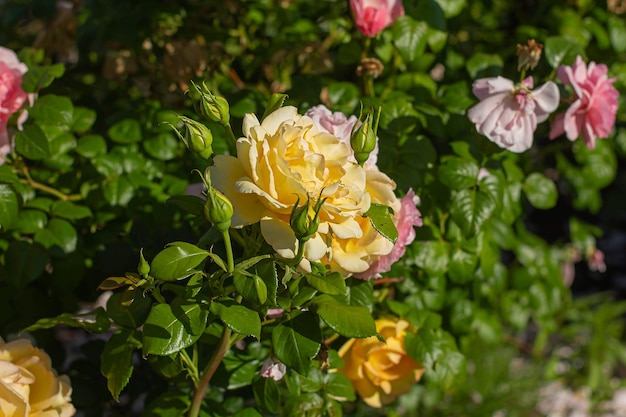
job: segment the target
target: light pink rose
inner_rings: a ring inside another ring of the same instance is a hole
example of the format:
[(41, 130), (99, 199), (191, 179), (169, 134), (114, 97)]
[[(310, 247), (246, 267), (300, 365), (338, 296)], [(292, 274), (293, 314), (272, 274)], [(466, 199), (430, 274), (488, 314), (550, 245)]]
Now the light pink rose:
[(557, 115), (554, 120), (549, 138), (553, 139), (565, 133), (568, 139), (572, 141), (581, 136), (589, 149), (595, 148), (595, 138), (606, 138), (614, 127), (618, 105), (619, 92), (613, 86), (614, 78), (607, 78), (607, 67), (603, 64), (598, 65), (591, 61), (587, 67), (579, 55), (572, 66), (560, 66), (557, 73), (560, 80), (573, 88), (576, 99), (564, 113)]
[(11, 150), (7, 128), (7, 123), (10, 116), (21, 108), (27, 99), (27, 95), (23, 90), (21, 86), (22, 80), (22, 75), (27, 71), (27, 67), (17, 59), (17, 55), (11, 50), (0, 46), (0, 164), (4, 163), (5, 157)]
[(378, 33), (390, 25), (399, 17), (404, 15), (404, 9), (401, 0), (350, 0), (350, 5), (352, 9), (357, 27), (368, 37), (373, 37)]
[(262, 365), (261, 372), (261, 376), (265, 378), (272, 378), (273, 380), (278, 381), (282, 379), (286, 373), (286, 366), (281, 362), (273, 358), (268, 358)]
[[(354, 126), (358, 121), (357, 117), (353, 115), (348, 118), (341, 112), (333, 112), (323, 105), (319, 105), (313, 107), (306, 112), (305, 115), (311, 117), (320, 131), (330, 133), (337, 137), (351, 149), (350, 140), (351, 132)], [(378, 142), (373, 150), (364, 164), (365, 169), (374, 169), (377, 165)], [(351, 158), (352, 162), (357, 163), (352, 150)]]
[(391, 252), (389, 254), (382, 256), (371, 265), (370, 268), (362, 273), (355, 275), (356, 278), (369, 279), (373, 277), (380, 277), (382, 273), (389, 271), (392, 265), (402, 257), (406, 250), (406, 246), (412, 243), (415, 238), (415, 226), (421, 227), (423, 224), (420, 213), (416, 206), (420, 201), (419, 197), (415, 196), (414, 191), (410, 188), (406, 195), (400, 200), (401, 206), (396, 219), (396, 227), (398, 231), (398, 237)]
[(468, 117), (475, 124), (477, 131), (501, 147), (517, 153), (525, 151), (532, 145), (534, 132), (538, 123), (545, 121), (551, 112), (555, 111), (559, 103), (559, 92), (556, 84), (550, 81), (533, 91), (533, 81), (530, 76), (517, 85), (510, 80), (500, 77), (477, 79), (473, 84), (473, 92), (481, 101), (468, 110)]

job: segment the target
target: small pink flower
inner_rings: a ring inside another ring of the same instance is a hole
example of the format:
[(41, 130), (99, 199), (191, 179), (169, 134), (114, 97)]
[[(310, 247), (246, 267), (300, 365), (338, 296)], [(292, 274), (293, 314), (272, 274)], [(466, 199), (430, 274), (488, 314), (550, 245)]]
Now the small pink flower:
[(615, 124), (619, 93), (613, 86), (614, 78), (607, 78), (607, 67), (603, 64), (598, 65), (591, 61), (587, 67), (579, 55), (572, 66), (560, 66), (557, 73), (559, 78), (564, 84), (569, 85), (573, 88), (576, 99), (565, 112), (556, 116), (550, 134), (551, 140), (564, 133), (571, 142), (581, 136), (589, 149), (595, 148), (595, 138), (606, 138), (612, 130)]
[(481, 101), (468, 110), (468, 117), (475, 124), (477, 131), (501, 147), (517, 153), (525, 151), (532, 145), (534, 132), (538, 123), (545, 121), (551, 112), (555, 111), (559, 103), (559, 92), (556, 84), (550, 81), (533, 91), (533, 81), (530, 76), (517, 85), (510, 80), (500, 77), (477, 79), (473, 84), (473, 92)]
[[(319, 105), (313, 107), (306, 112), (305, 115), (311, 117), (320, 131), (332, 134), (346, 144), (351, 148), (350, 141), (351, 132), (354, 126), (358, 121), (357, 117), (353, 115), (348, 118), (341, 112), (333, 112), (323, 105)], [(365, 163), (363, 167), (372, 169), (376, 168), (377, 163), (378, 143), (370, 154), (368, 159)], [(356, 163), (354, 157), (352, 151), (352, 161)]]
[(587, 263), (588, 261), (588, 266), (590, 270), (599, 272), (604, 273), (607, 269), (604, 258), (604, 254), (600, 249), (594, 248), (588, 256)]
[(278, 381), (282, 379), (286, 373), (286, 366), (281, 362), (272, 358), (268, 358), (262, 365), (261, 372), (261, 376), (265, 378), (271, 378), (276, 381)]
[(404, 254), (406, 250), (406, 246), (412, 243), (416, 235), (414, 227), (421, 227), (423, 224), (420, 213), (416, 206), (420, 201), (419, 197), (415, 196), (414, 191), (410, 188), (406, 195), (400, 200), (401, 206), (396, 219), (396, 227), (398, 231), (398, 237), (391, 252), (384, 256), (382, 256), (371, 265), (368, 270), (356, 275), (357, 278), (368, 279), (374, 277), (380, 277), (382, 273), (389, 271), (394, 263), (400, 259)]
[(350, 0), (350, 4), (352, 9), (357, 27), (368, 37), (373, 37), (378, 33), (390, 25), (399, 17), (404, 15), (404, 9), (401, 0)]
[(24, 104), (28, 97), (21, 87), (22, 79), (22, 75), (27, 71), (27, 67), (17, 59), (17, 55), (11, 50), (0, 46), (0, 164), (4, 163), (5, 156), (10, 153), (11, 149), (7, 128), (7, 123), (10, 116), (18, 111)]

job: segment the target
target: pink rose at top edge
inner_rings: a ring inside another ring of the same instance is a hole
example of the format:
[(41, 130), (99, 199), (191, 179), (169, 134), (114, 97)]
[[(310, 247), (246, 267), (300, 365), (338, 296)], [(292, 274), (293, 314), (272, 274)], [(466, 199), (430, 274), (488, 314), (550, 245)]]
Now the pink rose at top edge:
[(473, 84), (472, 91), (481, 101), (469, 109), (467, 114), (469, 118), (476, 126), (477, 131), (501, 147), (517, 153), (525, 151), (532, 145), (534, 132), (538, 123), (545, 121), (548, 117), (559, 105), (559, 91), (555, 83), (549, 81), (533, 91), (533, 79), (528, 77), (516, 85), (510, 80), (498, 76), (476, 80)]
[(26, 65), (20, 62), (16, 54), (11, 50), (0, 46), (0, 164), (4, 164), (5, 156), (11, 151), (11, 147), (7, 129), (7, 123), (10, 116), (21, 108), (27, 100), (28, 96), (23, 90), (21, 86), (22, 80), (22, 76), (27, 70)]
[(420, 211), (416, 207), (420, 201), (419, 197), (415, 196), (414, 191), (410, 188), (406, 195), (400, 200), (401, 207), (397, 216), (396, 225), (398, 233), (398, 237), (391, 252), (384, 256), (382, 256), (371, 265), (368, 270), (355, 275), (356, 278), (367, 279), (380, 277), (382, 273), (389, 271), (394, 263), (400, 259), (404, 254), (406, 250), (406, 246), (412, 243), (416, 235), (414, 227), (421, 227), (423, 224)]
[(350, 5), (353, 12), (356, 25), (366, 36), (373, 37), (378, 33), (390, 25), (399, 17), (404, 15), (404, 9), (401, 0), (350, 0)]
[[(337, 137), (351, 149), (350, 140), (351, 132), (354, 126), (358, 121), (357, 117), (353, 115), (348, 118), (341, 112), (333, 112), (323, 105), (317, 105), (308, 110), (304, 115), (311, 117), (320, 131), (330, 133)], [(378, 142), (373, 150), (364, 164), (365, 169), (376, 169), (377, 165)], [(357, 163), (352, 150), (352, 162)]]
[(558, 114), (554, 120), (549, 138), (553, 139), (565, 133), (568, 139), (573, 141), (581, 137), (589, 149), (595, 148), (595, 138), (606, 138), (614, 128), (618, 104), (619, 91), (612, 85), (616, 78), (607, 78), (607, 65), (590, 62), (587, 67), (581, 57), (577, 56), (573, 66), (560, 66), (557, 73), (559, 79), (565, 84), (573, 88), (576, 99), (564, 113)]

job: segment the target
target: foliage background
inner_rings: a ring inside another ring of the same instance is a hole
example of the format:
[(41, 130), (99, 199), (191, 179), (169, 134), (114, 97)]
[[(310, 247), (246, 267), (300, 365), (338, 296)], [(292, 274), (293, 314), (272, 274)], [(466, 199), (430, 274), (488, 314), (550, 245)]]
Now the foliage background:
[[(623, 339), (623, 293), (626, 288), (626, 196), (626, 117), (620, 109), (615, 133), (591, 152), (581, 143), (547, 139), (547, 124), (539, 126), (533, 148), (521, 156), (503, 152), (475, 132), (464, 111), (476, 102), (471, 93), (471, 80), (495, 74), (517, 79), (515, 45), (531, 38), (545, 44), (544, 58), (533, 75), (546, 78), (560, 62), (571, 63), (578, 53), (607, 66), (622, 94), (626, 86), (626, 27), (620, 2), (570, 1), (530, 1), (417, 0), (404, 2), (407, 16), (372, 42), (369, 53), (384, 63), (384, 71), (375, 83), (375, 99), (364, 98), (365, 103), (383, 103), (379, 167), (397, 181), (399, 190), (416, 189), (426, 223), (404, 260), (387, 275), (411, 277), (394, 286), (376, 287), (378, 301), (392, 293), (394, 302), (381, 303), (381, 308), (400, 313), (409, 306), (438, 318), (431, 322), (433, 335), (445, 328), (467, 361), (465, 377), (455, 371), (465, 367), (462, 356), (444, 355), (455, 350), (440, 339), (423, 339), (432, 370), (413, 391), (384, 413), (349, 404), (348, 415), (492, 415), (501, 409), (511, 416), (535, 416), (539, 388), (557, 378), (574, 387), (588, 386), (596, 403), (610, 397), (620, 386), (626, 355)], [(174, 122), (173, 112), (193, 116), (188, 90), (190, 80), (203, 81), (229, 99), (235, 127), (246, 112), (262, 113), (270, 93), (283, 92), (303, 111), (319, 103), (347, 114), (357, 114), (363, 86), (355, 71), (366, 48), (362, 36), (354, 26), (347, 2), (326, 0), (170, 1), (145, 0), (133, 2), (24, 0), (0, 1), (0, 44), (18, 51), (31, 68), (24, 85), (30, 91), (41, 91), (16, 152), (26, 157), (0, 167), (0, 195), (12, 214), (12, 223), (0, 229), (0, 335), (7, 337), (43, 318), (87, 308), (100, 295), (96, 288), (104, 278), (135, 269), (140, 247), (149, 260), (170, 241), (196, 241), (200, 234), (177, 207), (165, 203), (169, 196), (184, 193), (201, 161), (188, 153), (163, 121)], [(155, 378), (150, 363), (137, 361), (131, 382), (116, 403), (111, 397), (99, 369), (103, 338), (85, 338), (81, 330), (40, 330), (32, 334), (73, 379), (75, 406), (85, 415), (138, 416), (147, 404), (167, 390), (166, 380)], [(232, 383), (223, 408), (237, 412), (252, 395), (250, 385)], [(606, 273), (590, 270), (586, 261), (596, 246), (605, 253)], [(217, 125), (212, 126), (215, 150), (227, 153), (226, 139)], [(562, 283), (562, 266), (573, 262), (576, 274), (570, 289)], [(260, 364), (262, 346), (235, 360)], [(480, 167), (494, 174), (479, 184), (475, 179)], [(463, 193), (482, 196), (460, 208)], [(249, 368), (240, 380), (251, 380), (258, 369)], [(149, 409), (146, 415), (166, 415)], [(572, 251), (581, 253), (577, 263)]]

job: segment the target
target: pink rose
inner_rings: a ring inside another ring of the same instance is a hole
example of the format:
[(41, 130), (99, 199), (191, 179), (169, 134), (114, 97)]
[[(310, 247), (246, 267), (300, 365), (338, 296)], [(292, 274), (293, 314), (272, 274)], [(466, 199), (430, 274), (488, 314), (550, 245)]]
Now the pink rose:
[(579, 55), (572, 66), (560, 66), (557, 73), (559, 78), (564, 84), (569, 85), (573, 88), (576, 99), (565, 112), (556, 116), (550, 134), (551, 140), (564, 133), (571, 142), (581, 136), (589, 149), (595, 148), (595, 138), (606, 138), (614, 127), (618, 105), (619, 92), (613, 86), (614, 78), (607, 78), (607, 67), (603, 64), (598, 65), (591, 61), (587, 67)]
[(415, 196), (414, 191), (410, 188), (406, 195), (400, 200), (401, 206), (396, 219), (396, 227), (398, 231), (398, 237), (391, 252), (389, 254), (382, 256), (371, 265), (368, 270), (356, 275), (357, 278), (368, 279), (374, 277), (380, 277), (380, 274), (389, 271), (392, 265), (402, 257), (406, 250), (406, 246), (412, 243), (415, 238), (415, 226), (421, 227), (423, 224), (420, 213), (416, 206), (420, 201), (419, 197)]
[(7, 123), (10, 116), (21, 108), (27, 99), (27, 95), (23, 90), (21, 86), (22, 80), (22, 75), (27, 71), (27, 67), (17, 59), (17, 55), (11, 50), (0, 46), (0, 164), (4, 163), (4, 157), (11, 151), (11, 147), (7, 130)]
[(404, 15), (404, 9), (401, 0), (350, 0), (351, 9), (352, 9), (357, 27), (368, 37), (374, 37), (376, 34), (392, 24), (397, 18)]
[(533, 91), (533, 81), (530, 76), (517, 85), (510, 80), (500, 77), (477, 79), (473, 84), (473, 92), (481, 101), (468, 110), (468, 117), (475, 124), (478, 131), (499, 146), (514, 152), (522, 152), (526, 150), (532, 145), (534, 132), (538, 123), (545, 121), (551, 112), (555, 111), (559, 103), (559, 92), (556, 84), (550, 81)]
[[(352, 149), (350, 143), (351, 132), (355, 124), (359, 120), (353, 115), (348, 118), (341, 112), (333, 112), (323, 105), (318, 105), (308, 110), (304, 115), (311, 117), (320, 131), (332, 134), (346, 144)], [(376, 144), (375, 148), (370, 154), (368, 160), (364, 163), (364, 168), (375, 169), (377, 164), (378, 144)], [(356, 163), (352, 150), (351, 160)]]

